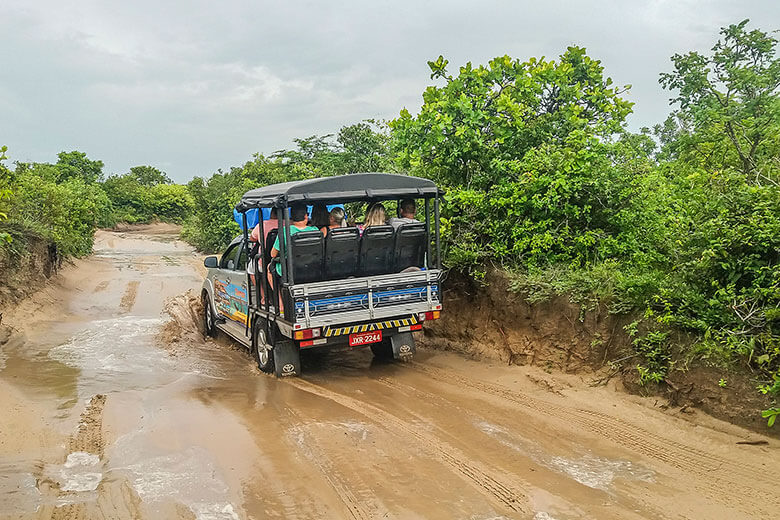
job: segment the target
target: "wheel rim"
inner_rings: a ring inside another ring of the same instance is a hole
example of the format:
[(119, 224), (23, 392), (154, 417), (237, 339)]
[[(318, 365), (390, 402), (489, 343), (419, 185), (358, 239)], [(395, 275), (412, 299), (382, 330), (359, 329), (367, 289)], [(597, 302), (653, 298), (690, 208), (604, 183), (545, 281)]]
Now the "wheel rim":
[(213, 320), (212, 311), (210, 303), (211, 302), (207, 299), (205, 303), (206, 305), (206, 322), (207, 330), (209, 330), (210, 331), (213, 327)]
[(269, 350), (267, 345), (265, 341), (265, 333), (259, 330), (258, 334), (257, 351), (258, 361), (261, 366), (267, 365), (269, 361)]

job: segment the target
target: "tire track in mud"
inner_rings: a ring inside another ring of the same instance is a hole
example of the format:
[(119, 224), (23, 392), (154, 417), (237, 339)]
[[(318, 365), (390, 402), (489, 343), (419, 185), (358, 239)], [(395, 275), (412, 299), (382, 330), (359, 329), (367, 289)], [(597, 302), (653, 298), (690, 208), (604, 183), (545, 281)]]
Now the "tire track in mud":
[[(438, 400), (441, 404), (449, 409), (456, 409), (465, 416), (469, 416), (480, 421), (493, 423), (494, 419), (489, 420), (482, 415), (476, 414), (472, 409), (464, 408), (456, 401), (447, 397), (427, 391), (391, 378), (379, 377), (374, 380), (389, 389), (413, 396), (430, 404)], [(641, 511), (644, 519), (659, 519), (668, 518), (657, 507), (635, 496), (620, 496), (625, 501), (623, 505), (631, 511)], [(522, 455), (553, 472), (557, 471), (537, 460), (531, 455), (525, 453)], [(440, 426), (434, 426), (443, 435), (449, 435), (449, 432)], [(563, 477), (571, 478), (574, 482), (583, 483), (562, 472)], [(599, 491), (605, 491), (604, 489), (591, 487), (583, 484), (589, 488)], [(580, 510), (578, 513), (584, 518), (589, 516)], [(419, 417), (414, 410), (407, 410), (412, 414)], [(567, 497), (575, 500), (570, 507), (577, 503), (575, 497)], [(688, 517), (678, 517), (683, 520)]]
[[(93, 518), (114, 519), (140, 519), (140, 499), (127, 482), (108, 484), (114, 489), (114, 493), (102, 493), (104, 483), (102, 479), (97, 488), (98, 495), (94, 502), (77, 501), (58, 506), (42, 508), (39, 518), (55, 520), (84, 520)], [(107, 397), (101, 393), (91, 398), (87, 406), (81, 415), (77, 431), (67, 440), (66, 447), (69, 454), (82, 452), (99, 457), (101, 464), (104, 455), (105, 443), (102, 430), (102, 417)], [(53, 484), (52, 490), (57, 487), (57, 501), (67, 501), (75, 498), (67, 491), (61, 490), (61, 484), (48, 480), (48, 484)]]
[[(412, 362), (410, 368), (435, 380), (457, 387), (465, 387), (512, 402), (532, 411), (558, 419), (570, 424), (577, 424), (585, 429), (625, 448), (682, 471), (698, 475), (705, 482), (711, 497), (723, 501), (727, 497), (734, 497), (736, 491), (742, 496), (751, 498), (754, 504), (766, 504), (767, 508), (780, 505), (776, 492), (780, 485), (780, 477), (769, 469), (736, 462), (658, 435), (618, 418), (600, 412), (564, 406), (540, 400), (498, 385), (478, 381), (461, 375)], [(753, 482), (750, 487), (739, 480)], [(772, 495), (777, 498), (768, 500)]]
[(138, 289), (140, 282), (136, 280), (128, 282), (127, 286), (119, 304), (120, 311), (124, 312), (128, 312), (131, 310), (135, 303), (137, 296)]
[(378, 509), (372, 504), (374, 493), (361, 482), (359, 486), (350, 485), (347, 480), (337, 468), (337, 464), (333, 464), (322, 448), (305, 428), (300, 425), (305, 422), (298, 414), (289, 408), (287, 412), (297, 425), (287, 427), (289, 432), (300, 439), (296, 444), (296, 448), (317, 467), (347, 509), (351, 518), (355, 520), (369, 520), (373, 518), (379, 518), (381, 514)]
[(365, 416), (382, 427), (391, 430), (400, 437), (414, 438), (419, 442), (419, 446), (433, 458), (448, 466), (484, 495), (500, 507), (516, 513), (531, 514), (531, 510), (528, 504), (528, 485), (524, 482), (519, 482), (517, 478), (504, 472), (489, 468), (478, 462), (473, 461), (460, 450), (413, 425), (371, 404), (327, 389), (323, 387), (301, 379), (289, 379), (285, 381), (299, 389), (335, 402), (360, 414)]

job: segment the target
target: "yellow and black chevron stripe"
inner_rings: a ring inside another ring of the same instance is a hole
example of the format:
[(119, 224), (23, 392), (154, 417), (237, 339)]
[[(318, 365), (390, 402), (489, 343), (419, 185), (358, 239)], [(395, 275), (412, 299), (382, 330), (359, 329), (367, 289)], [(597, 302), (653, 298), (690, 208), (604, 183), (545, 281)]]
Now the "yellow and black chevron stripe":
[(418, 323), (418, 320), (416, 316), (410, 316), (412, 317), (373, 323), (343, 327), (326, 327), (324, 333), (324, 337), (333, 337), (350, 334), (364, 332), (414, 325)]

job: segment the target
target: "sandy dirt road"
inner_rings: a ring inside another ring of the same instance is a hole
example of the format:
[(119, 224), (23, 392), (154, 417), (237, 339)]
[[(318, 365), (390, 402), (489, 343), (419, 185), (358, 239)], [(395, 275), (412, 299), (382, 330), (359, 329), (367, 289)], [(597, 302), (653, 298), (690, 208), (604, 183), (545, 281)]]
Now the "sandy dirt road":
[(673, 416), (654, 407), (656, 403), (603, 388), (591, 388), (578, 377), (550, 374), (536, 367), (505, 367), (465, 360), (453, 355), (422, 350), (412, 364), (377, 364), (367, 349), (306, 357), (303, 378), (281, 381), (257, 371), (246, 351), (225, 339), (206, 342), (193, 332), (172, 346), (163, 335), (165, 300), (201, 285), (201, 259), (171, 234), (150, 232), (98, 233), (94, 256), (66, 269), (60, 280), (4, 317), (17, 331), (0, 350), (0, 519), (304, 518), (548, 519), (775, 519), (780, 506), (780, 443), (701, 416)]

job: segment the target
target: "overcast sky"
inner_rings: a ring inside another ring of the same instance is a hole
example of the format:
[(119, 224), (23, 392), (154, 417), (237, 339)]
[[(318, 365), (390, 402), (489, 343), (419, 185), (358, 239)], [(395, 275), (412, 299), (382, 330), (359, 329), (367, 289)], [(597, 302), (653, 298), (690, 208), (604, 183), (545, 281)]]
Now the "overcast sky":
[(780, 29), (780, 4), (777, 0), (533, 1), (284, 1), (95, 1), (73, 2), (31, 0), (0, 3), (0, 145), (8, 144), (10, 160), (54, 162), (58, 151), (77, 149), (105, 162), (105, 173), (123, 173), (133, 165), (150, 164), (165, 170), (176, 182), (244, 163), (254, 152), (267, 153), (292, 146), (292, 138), (335, 132), (342, 126), (368, 118), (391, 119), (404, 107), (415, 113), (420, 107), (422, 90), (431, 83), (426, 61), (443, 54), (453, 70), (468, 61), (478, 64), (505, 53), (524, 60), (532, 56), (556, 57), (570, 45), (586, 46), (590, 56), (600, 59), (617, 85), (633, 84), (629, 98), (637, 104), (629, 122), (632, 129), (662, 121), (668, 112), (668, 94), (658, 86), (658, 72), (670, 70), (669, 57), (676, 52), (709, 49), (717, 38), (718, 28), (748, 18), (762, 30)]

